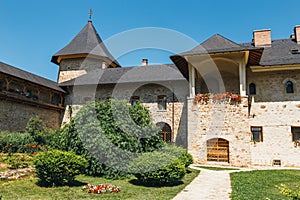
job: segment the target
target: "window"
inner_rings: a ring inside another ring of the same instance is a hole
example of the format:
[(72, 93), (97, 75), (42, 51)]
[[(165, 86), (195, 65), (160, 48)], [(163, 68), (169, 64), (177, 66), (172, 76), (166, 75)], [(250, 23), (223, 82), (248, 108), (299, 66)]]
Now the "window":
[(158, 105), (158, 109), (161, 110), (166, 110), (167, 108), (167, 97), (164, 95), (160, 95), (159, 97), (158, 95), (157, 101)]
[(136, 105), (140, 99), (139, 96), (132, 96), (130, 100), (131, 105)]
[(289, 81), (287, 81), (285, 85), (286, 89), (286, 93), (294, 93), (293, 82)]
[(250, 83), (249, 86), (249, 94), (252, 95), (256, 95), (256, 85), (254, 83)]
[(257, 142), (263, 142), (263, 138), (262, 127), (253, 126), (251, 127), (252, 137), (252, 141)]
[(292, 139), (293, 141), (300, 140), (300, 127), (291, 127), (292, 135)]

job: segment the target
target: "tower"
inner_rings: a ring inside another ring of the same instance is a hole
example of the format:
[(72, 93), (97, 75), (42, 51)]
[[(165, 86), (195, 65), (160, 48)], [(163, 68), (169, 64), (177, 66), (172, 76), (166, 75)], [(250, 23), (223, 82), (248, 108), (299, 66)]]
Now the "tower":
[(121, 67), (117, 61), (115, 60), (106, 47), (103, 42), (92, 23), (91, 18), (83, 28), (74, 38), (69, 44), (60, 50), (54, 55), (52, 57), (51, 61), (59, 66), (58, 83), (64, 82), (78, 77), (85, 74), (89, 71), (96, 69), (100, 69)]

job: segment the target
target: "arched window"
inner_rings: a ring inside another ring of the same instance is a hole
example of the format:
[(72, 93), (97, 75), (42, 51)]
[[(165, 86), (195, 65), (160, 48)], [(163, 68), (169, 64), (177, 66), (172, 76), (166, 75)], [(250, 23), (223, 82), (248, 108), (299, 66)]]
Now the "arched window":
[(293, 82), (289, 81), (288, 81), (285, 83), (286, 93), (294, 93)]
[(140, 97), (138, 96), (132, 96), (130, 100), (131, 105), (133, 105), (133, 106), (137, 104), (140, 99)]
[(170, 143), (172, 138), (172, 132), (171, 128), (168, 124), (163, 122), (160, 122), (155, 125), (158, 126), (160, 129), (160, 133), (164, 142), (166, 142)]
[(250, 83), (249, 86), (249, 94), (252, 95), (256, 95), (256, 85), (254, 83)]

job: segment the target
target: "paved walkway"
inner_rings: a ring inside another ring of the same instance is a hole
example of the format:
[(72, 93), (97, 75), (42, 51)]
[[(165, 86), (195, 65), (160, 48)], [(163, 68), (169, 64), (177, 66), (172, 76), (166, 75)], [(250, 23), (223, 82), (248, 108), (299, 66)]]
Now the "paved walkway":
[(229, 173), (233, 171), (226, 170), (222, 171), (217, 171), (195, 168), (202, 171), (200, 173), (183, 191), (182, 191), (172, 200), (226, 200), (230, 200), (231, 186)]
[(183, 190), (177, 195), (172, 200), (230, 200), (231, 188), (230, 177), (230, 173), (235, 172), (247, 171), (256, 170), (283, 169), (296, 169), (300, 170), (299, 168), (272, 167), (262, 167), (240, 168), (240, 170), (231, 170), (217, 171), (209, 170), (201, 168), (196, 168), (192, 165), (190, 167), (201, 171), (199, 175)]

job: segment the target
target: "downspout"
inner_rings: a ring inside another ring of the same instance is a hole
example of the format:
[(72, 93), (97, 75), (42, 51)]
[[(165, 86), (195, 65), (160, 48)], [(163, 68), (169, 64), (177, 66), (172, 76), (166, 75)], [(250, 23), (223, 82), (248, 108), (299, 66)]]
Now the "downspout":
[(172, 142), (173, 140), (175, 144), (174, 138), (174, 134), (175, 122), (174, 123), (175, 115), (175, 110), (174, 112), (175, 108), (174, 103), (175, 96), (174, 92), (174, 88), (172, 86)]

